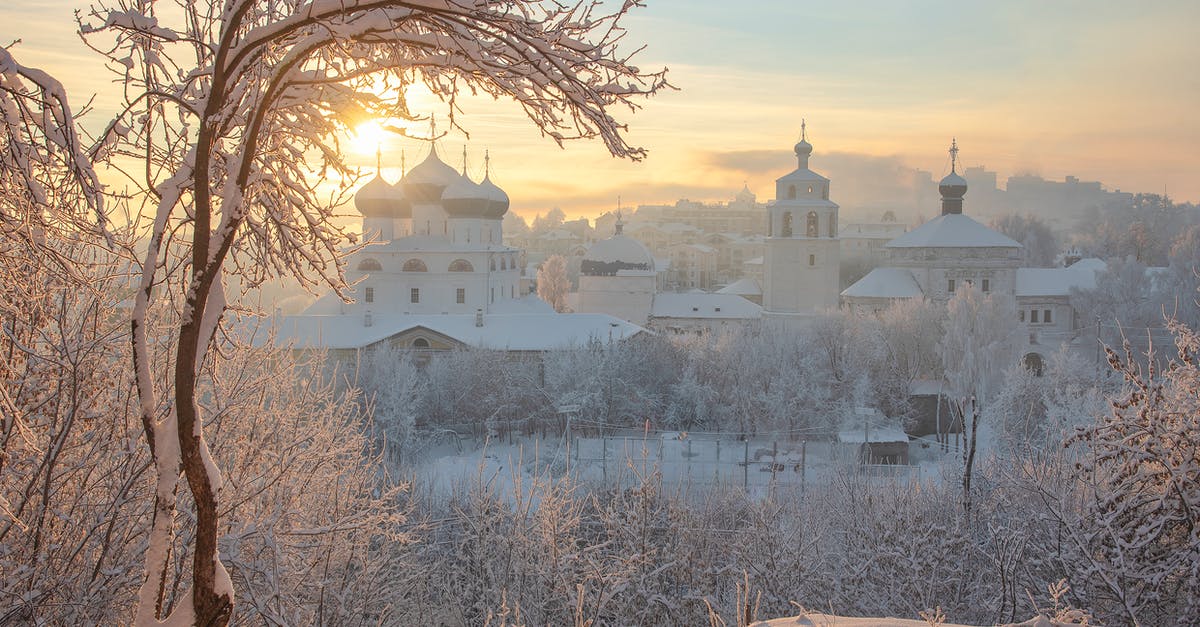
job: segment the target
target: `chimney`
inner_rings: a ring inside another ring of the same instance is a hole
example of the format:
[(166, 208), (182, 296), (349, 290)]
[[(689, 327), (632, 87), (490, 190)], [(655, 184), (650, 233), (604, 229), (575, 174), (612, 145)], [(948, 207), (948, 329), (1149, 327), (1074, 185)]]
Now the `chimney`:
[(483, 313), (482, 309), (477, 309), (475, 316), (475, 327), (484, 327), (484, 320)]

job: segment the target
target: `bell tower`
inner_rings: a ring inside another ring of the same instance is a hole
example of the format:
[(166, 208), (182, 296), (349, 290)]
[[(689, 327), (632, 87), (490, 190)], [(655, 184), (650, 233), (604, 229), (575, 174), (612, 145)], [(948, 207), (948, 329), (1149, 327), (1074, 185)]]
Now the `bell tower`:
[(798, 169), (776, 180), (776, 198), (768, 207), (769, 214), (768, 235), (765, 246), (763, 298), (764, 316), (771, 318), (804, 318), (822, 310), (838, 306), (840, 262), (840, 240), (838, 230), (838, 205), (829, 200), (829, 180), (808, 168), (813, 147), (807, 140), (806, 122), (802, 121), (800, 140), (794, 146)]

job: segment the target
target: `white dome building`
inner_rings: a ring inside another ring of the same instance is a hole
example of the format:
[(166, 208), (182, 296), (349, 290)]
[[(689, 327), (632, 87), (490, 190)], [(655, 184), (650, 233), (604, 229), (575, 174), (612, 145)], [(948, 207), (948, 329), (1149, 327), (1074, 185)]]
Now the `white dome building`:
[(509, 196), (491, 181), (485, 156), (485, 176), (479, 184), (467, 176), (465, 151), (462, 173), (446, 165), (432, 148), (427, 158), (391, 186), (378, 174), (357, 192), (353, 203), (363, 218), (363, 232), (368, 244), (348, 258), (346, 277), (354, 286), (349, 304), (332, 293), (321, 298), (301, 315), (284, 319), (278, 341), (295, 342), (298, 347), (321, 347), (337, 350), (358, 349), (383, 343), (405, 348), (434, 349), (466, 345), (520, 351), (538, 351), (585, 343), (592, 338), (621, 340), (641, 332), (641, 328), (604, 315), (563, 315), (554, 313), (535, 297), (519, 293), (522, 251), (503, 244), (502, 219), (509, 209)]
[(590, 247), (581, 261), (576, 311), (605, 313), (639, 325), (647, 324), (652, 308), (657, 285), (657, 277), (654, 258), (646, 247), (636, 240), (623, 234), (623, 223), (618, 216), (613, 236), (597, 242)]

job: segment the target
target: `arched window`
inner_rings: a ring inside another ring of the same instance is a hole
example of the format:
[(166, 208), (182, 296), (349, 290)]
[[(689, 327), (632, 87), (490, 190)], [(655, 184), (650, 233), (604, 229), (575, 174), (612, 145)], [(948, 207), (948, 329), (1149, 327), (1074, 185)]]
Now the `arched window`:
[(783, 221), (781, 231), (781, 237), (792, 237), (792, 212), (785, 212), (783, 215)]
[(795, 185), (791, 185), (788, 189), (787, 199), (796, 199), (796, 190)]
[(1025, 355), (1023, 360), (1024, 367), (1033, 374), (1038, 377), (1043, 376), (1044, 370), (1044, 360), (1040, 354), (1032, 352)]
[(493, 256), (490, 261), (490, 270), (492, 271), (496, 271), (496, 260)]
[(426, 349), (430, 348), (430, 344), (428, 340), (424, 338), (417, 338), (412, 341), (411, 346), (418, 349)]
[(813, 193), (813, 187), (814, 186), (810, 185), (808, 187), (808, 192), (809, 194)]
[(414, 258), (408, 260), (403, 264), (402, 271), (405, 272), (427, 272), (427, 266), (422, 260)]
[(471, 263), (464, 259), (456, 259), (450, 263), (448, 270), (451, 272), (473, 272), (473, 267)]
[(507, 260), (505, 257), (501, 257), (500, 270), (507, 270)]
[(828, 237), (832, 238), (836, 237), (835, 226), (835, 222), (831, 217), (828, 222)]
[(807, 216), (806, 233), (808, 237), (818, 237), (818, 217), (815, 211), (810, 211)]
[(362, 260), (357, 266), (357, 270), (362, 271), (382, 271), (382, 267), (379, 261), (372, 258), (368, 258)]

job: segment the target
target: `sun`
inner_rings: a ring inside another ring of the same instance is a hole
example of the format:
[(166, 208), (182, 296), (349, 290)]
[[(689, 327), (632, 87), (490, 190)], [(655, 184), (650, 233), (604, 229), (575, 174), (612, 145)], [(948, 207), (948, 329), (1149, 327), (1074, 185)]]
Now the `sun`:
[(359, 124), (355, 127), (350, 137), (352, 149), (357, 154), (366, 156), (373, 155), (387, 143), (391, 134), (382, 127), (379, 120), (370, 120)]

